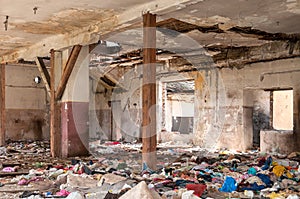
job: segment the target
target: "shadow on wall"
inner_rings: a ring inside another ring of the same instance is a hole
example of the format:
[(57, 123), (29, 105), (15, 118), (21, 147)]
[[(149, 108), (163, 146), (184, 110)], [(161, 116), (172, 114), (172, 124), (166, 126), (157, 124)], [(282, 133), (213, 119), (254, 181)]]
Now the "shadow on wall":
[[(12, 110), (8, 111), (9, 115), (7, 113), (6, 132), (6, 139), (13, 140), (13, 141), (24, 140), (45, 140), (49, 139), (49, 126), (46, 121), (44, 117), (43, 113), (38, 113), (40, 114), (35, 113), (36, 115), (29, 111), (21, 111), (21, 114), (16, 111), (18, 110)], [(26, 116), (23, 115), (25, 114)]]
[(253, 146), (255, 147), (259, 147), (260, 145), (260, 131), (263, 130), (270, 129), (270, 125), (269, 124), (270, 119), (269, 115), (266, 114), (260, 110), (254, 107), (253, 110)]
[(33, 133), (33, 139), (36, 140), (42, 140), (43, 138), (43, 122), (44, 124), (43, 120), (39, 119), (36, 119), (32, 121), (33, 129), (32, 127)]

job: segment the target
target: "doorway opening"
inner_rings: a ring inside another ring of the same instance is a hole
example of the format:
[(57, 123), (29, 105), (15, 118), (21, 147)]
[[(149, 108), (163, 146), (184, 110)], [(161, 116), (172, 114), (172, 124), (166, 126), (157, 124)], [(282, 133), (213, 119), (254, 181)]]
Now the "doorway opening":
[[(244, 97), (243, 101), (244, 105), (244, 124), (245, 142), (248, 148), (260, 148), (260, 132), (263, 130), (268, 130), (289, 131), (293, 130), (293, 89), (267, 89), (263, 90), (255, 89), (248, 89), (244, 91)], [(246, 143), (253, 143), (251, 145)]]
[(167, 95), (166, 105), (167, 113), (166, 112), (167, 117), (166, 119), (167, 131), (176, 132), (183, 134), (188, 134), (193, 133), (194, 107), (194, 83), (193, 79), (188, 81), (182, 81), (170, 82), (166, 83)]

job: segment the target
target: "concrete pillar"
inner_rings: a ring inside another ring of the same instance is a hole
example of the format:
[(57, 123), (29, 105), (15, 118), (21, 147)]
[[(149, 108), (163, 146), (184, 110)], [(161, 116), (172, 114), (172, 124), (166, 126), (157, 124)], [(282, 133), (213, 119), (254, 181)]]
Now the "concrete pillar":
[[(209, 150), (215, 150), (215, 148), (219, 148), (220, 143), (222, 138), (221, 133), (225, 116), (224, 111), (225, 101), (220, 92), (221, 88), (219, 79), (219, 75), (217, 70), (209, 70), (205, 71), (196, 73), (195, 82), (195, 100), (194, 105), (195, 109), (194, 116), (194, 137), (193, 142), (194, 144)], [(224, 110), (219, 110), (222, 108)]]
[(113, 140), (120, 140), (122, 138), (121, 129), (121, 114), (120, 114), (122, 111), (121, 105), (121, 101), (119, 100), (115, 100), (111, 101), (111, 110), (112, 110), (111, 114), (112, 118), (111, 117), (112, 127), (111, 131), (112, 139)]
[(195, 107), (194, 112), (194, 133), (193, 131), (194, 136), (193, 143), (196, 145), (202, 146), (204, 145), (203, 141), (204, 137), (205, 122), (203, 122), (204, 118), (203, 119), (204, 101), (203, 93), (204, 87), (204, 80), (200, 72), (195, 75), (195, 90), (194, 94), (195, 96), (194, 105)]
[(89, 119), (89, 56), (89, 47), (85, 45), (81, 50), (74, 67), (69, 79), (64, 93), (62, 97), (61, 104), (61, 116), (62, 138), (62, 156), (65, 157), (87, 155), (88, 153), (89, 125), (88, 127)]
[(245, 150), (252, 147), (253, 143), (253, 111), (254, 97), (253, 95), (254, 91), (252, 90), (245, 90), (247, 89), (243, 90), (243, 150)]

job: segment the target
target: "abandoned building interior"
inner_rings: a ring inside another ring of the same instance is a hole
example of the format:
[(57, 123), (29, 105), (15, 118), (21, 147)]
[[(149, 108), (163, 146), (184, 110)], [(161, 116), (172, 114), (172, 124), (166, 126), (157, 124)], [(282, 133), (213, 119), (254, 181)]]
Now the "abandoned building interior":
[(4, 148), (9, 143), (24, 141), (46, 141), (50, 142), (49, 151), (51, 158), (64, 158), (86, 156), (90, 154), (91, 144), (108, 142), (117, 143), (141, 144), (140, 160), (155, 171), (157, 167), (156, 147), (160, 144), (198, 147), (210, 151), (226, 150), (240, 152), (255, 150), (265, 153), (289, 154), (300, 150), (300, 2), (296, 0), (160, 0), (93, 1), (89, 0), (59, 1), (26, 0), (16, 1), (0, 0), (0, 13), (0, 55), (1, 66), (0, 77), (0, 121), (0, 143)]

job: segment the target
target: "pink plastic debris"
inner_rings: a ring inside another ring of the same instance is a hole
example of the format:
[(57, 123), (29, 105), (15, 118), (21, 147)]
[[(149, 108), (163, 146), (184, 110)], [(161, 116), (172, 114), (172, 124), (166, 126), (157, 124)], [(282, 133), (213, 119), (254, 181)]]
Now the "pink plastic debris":
[(15, 168), (11, 167), (6, 167), (1, 170), (4, 172), (15, 172)]
[(18, 183), (18, 185), (26, 185), (30, 182), (29, 181), (25, 179), (21, 179)]
[(56, 193), (57, 196), (67, 196), (71, 193), (63, 189)]

